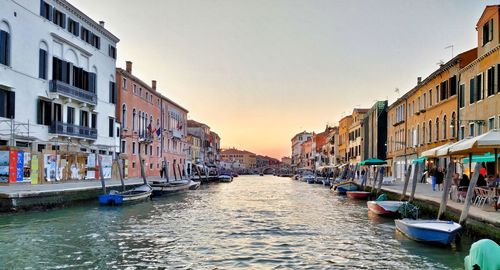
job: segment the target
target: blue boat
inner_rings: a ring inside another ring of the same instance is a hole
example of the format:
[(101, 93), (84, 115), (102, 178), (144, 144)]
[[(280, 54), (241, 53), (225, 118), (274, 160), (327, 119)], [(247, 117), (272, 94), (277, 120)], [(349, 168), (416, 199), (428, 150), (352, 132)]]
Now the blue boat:
[(447, 245), (451, 243), (455, 237), (457, 233), (462, 229), (461, 225), (452, 221), (430, 220), (418, 220), (408, 219), (399, 219), (395, 220), (396, 228), (405, 235), (411, 239), (421, 242), (436, 243)]
[(148, 185), (144, 185), (128, 190), (121, 192), (112, 189), (109, 193), (101, 195), (98, 198), (100, 205), (120, 205), (138, 202), (143, 201), (149, 199), (152, 193), (152, 188)]
[(346, 194), (347, 191), (356, 191), (357, 189), (357, 185), (356, 185), (352, 182), (344, 182), (346, 183), (341, 183), (336, 185), (335, 188), (338, 194), (342, 195)]

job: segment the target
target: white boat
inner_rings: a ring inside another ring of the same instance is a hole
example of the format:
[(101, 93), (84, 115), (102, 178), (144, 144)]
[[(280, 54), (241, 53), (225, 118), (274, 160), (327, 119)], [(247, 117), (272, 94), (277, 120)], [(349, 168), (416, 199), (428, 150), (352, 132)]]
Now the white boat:
[(422, 242), (437, 243), (441, 244), (446, 245), (450, 244), (455, 237), (457, 233), (462, 229), (461, 225), (452, 221), (428, 220), (399, 219), (395, 220), (396, 228), (411, 239)]
[(150, 181), (149, 183), (153, 189), (153, 195), (156, 196), (160, 196), (164, 194), (177, 193), (184, 192), (188, 190), (191, 190), (196, 189), (200, 186), (200, 182), (189, 180), (170, 181), (162, 180), (159, 181), (157, 180), (153, 181)]
[(369, 210), (379, 215), (394, 215), (398, 214), (398, 209), (406, 202), (398, 201), (368, 201), (367, 204)]
[(219, 182), (231, 182), (233, 181), (233, 177), (230, 175), (225, 174), (221, 174), (220, 176), (219, 174)]
[(98, 198), (100, 204), (105, 205), (117, 205), (128, 204), (132, 203), (139, 202), (149, 199), (152, 193), (152, 187), (146, 184), (122, 192), (115, 190), (111, 190), (108, 194), (100, 195)]

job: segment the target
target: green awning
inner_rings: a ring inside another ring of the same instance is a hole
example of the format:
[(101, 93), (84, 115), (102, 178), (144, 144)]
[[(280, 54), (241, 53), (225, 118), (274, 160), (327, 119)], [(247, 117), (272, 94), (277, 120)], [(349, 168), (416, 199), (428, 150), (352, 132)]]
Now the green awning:
[[(473, 155), (472, 158), (472, 162), (493, 162), (495, 161), (494, 154), (488, 153), (487, 153), (483, 155)], [(469, 158), (467, 157), (468, 158), (464, 158), (463, 163), (469, 163)], [(499, 157), (500, 157), (500, 155), (496, 156)]]
[(372, 159), (367, 159), (363, 161), (360, 162), (359, 165), (382, 165), (387, 164), (386, 161), (374, 158), (370, 158)]
[(421, 163), (425, 162), (427, 159), (427, 157), (419, 157), (421, 158), (414, 159), (412, 163), (414, 164)]

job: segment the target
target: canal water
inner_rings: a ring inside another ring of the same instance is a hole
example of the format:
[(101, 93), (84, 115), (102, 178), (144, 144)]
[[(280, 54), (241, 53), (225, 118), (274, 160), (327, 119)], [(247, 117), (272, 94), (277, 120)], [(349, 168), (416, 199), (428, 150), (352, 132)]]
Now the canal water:
[(240, 176), (231, 183), (211, 184), (185, 194), (156, 199), (150, 202), (124, 207), (99, 207), (95, 201), (84, 205), (46, 211), (0, 215), (0, 269), (59, 269), (63, 268), (90, 269), (142, 269), (148, 267), (154, 269), (392, 269), (463, 269), (463, 260), (471, 244), (465, 239), (461, 244), (448, 247), (435, 247), (414, 242), (397, 233), (392, 220), (369, 215), (365, 202), (351, 200), (337, 195), (321, 185), (312, 185), (290, 179), (271, 176)]

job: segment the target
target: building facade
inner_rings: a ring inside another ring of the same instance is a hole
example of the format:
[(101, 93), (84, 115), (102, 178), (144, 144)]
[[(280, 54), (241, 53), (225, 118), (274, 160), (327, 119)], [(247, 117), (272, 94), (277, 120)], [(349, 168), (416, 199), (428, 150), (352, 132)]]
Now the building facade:
[[(26, 1), (3, 0), (0, 12), (0, 124), (2, 129), (12, 126), (17, 132), (7, 135), (0, 135), (0, 144), (21, 149), (26, 153), (40, 154), (37, 158), (44, 160), (39, 172), (39, 177), (49, 181), (96, 178), (98, 172), (95, 168), (96, 154), (114, 156), (117, 151), (117, 126), (115, 119), (116, 90), (115, 85), (116, 45), (120, 40), (106, 29), (103, 22), (97, 22), (64, 0)], [(28, 154), (18, 158), (28, 158)], [(105, 176), (110, 177), (110, 171)]]
[(349, 131), (348, 143), (347, 156), (348, 159), (351, 164), (355, 164), (362, 161), (362, 154), (363, 136), (362, 138), (363, 122), (364, 116), (368, 110), (368, 109), (357, 108), (353, 110), (352, 117), (352, 122), (348, 129)]
[(364, 160), (372, 158), (376, 158), (381, 160), (385, 160), (387, 152), (386, 145), (387, 147), (387, 113), (388, 101), (386, 100), (384, 101), (377, 101), (370, 109), (365, 115), (363, 119), (363, 126), (362, 133), (363, 141), (362, 160)]
[(349, 152), (349, 129), (353, 122), (352, 114), (347, 116), (343, 117), (339, 122), (339, 130), (338, 151), (339, 155), (340, 163), (348, 163), (349, 161), (348, 150)]
[(303, 156), (302, 149), (301, 145), (310, 138), (312, 137), (312, 133), (304, 131), (295, 135), (291, 140), (292, 144), (292, 148), (291, 165), (293, 169), (299, 168), (303, 166), (303, 164), (301, 164), (302, 156)]
[(235, 148), (228, 149), (223, 149), (220, 154), (221, 160), (221, 164), (229, 164), (222, 167), (226, 167), (229, 169), (235, 170), (239, 173), (249, 173), (253, 172), (253, 170), (257, 168), (257, 155), (251, 152), (244, 150), (239, 150)]

